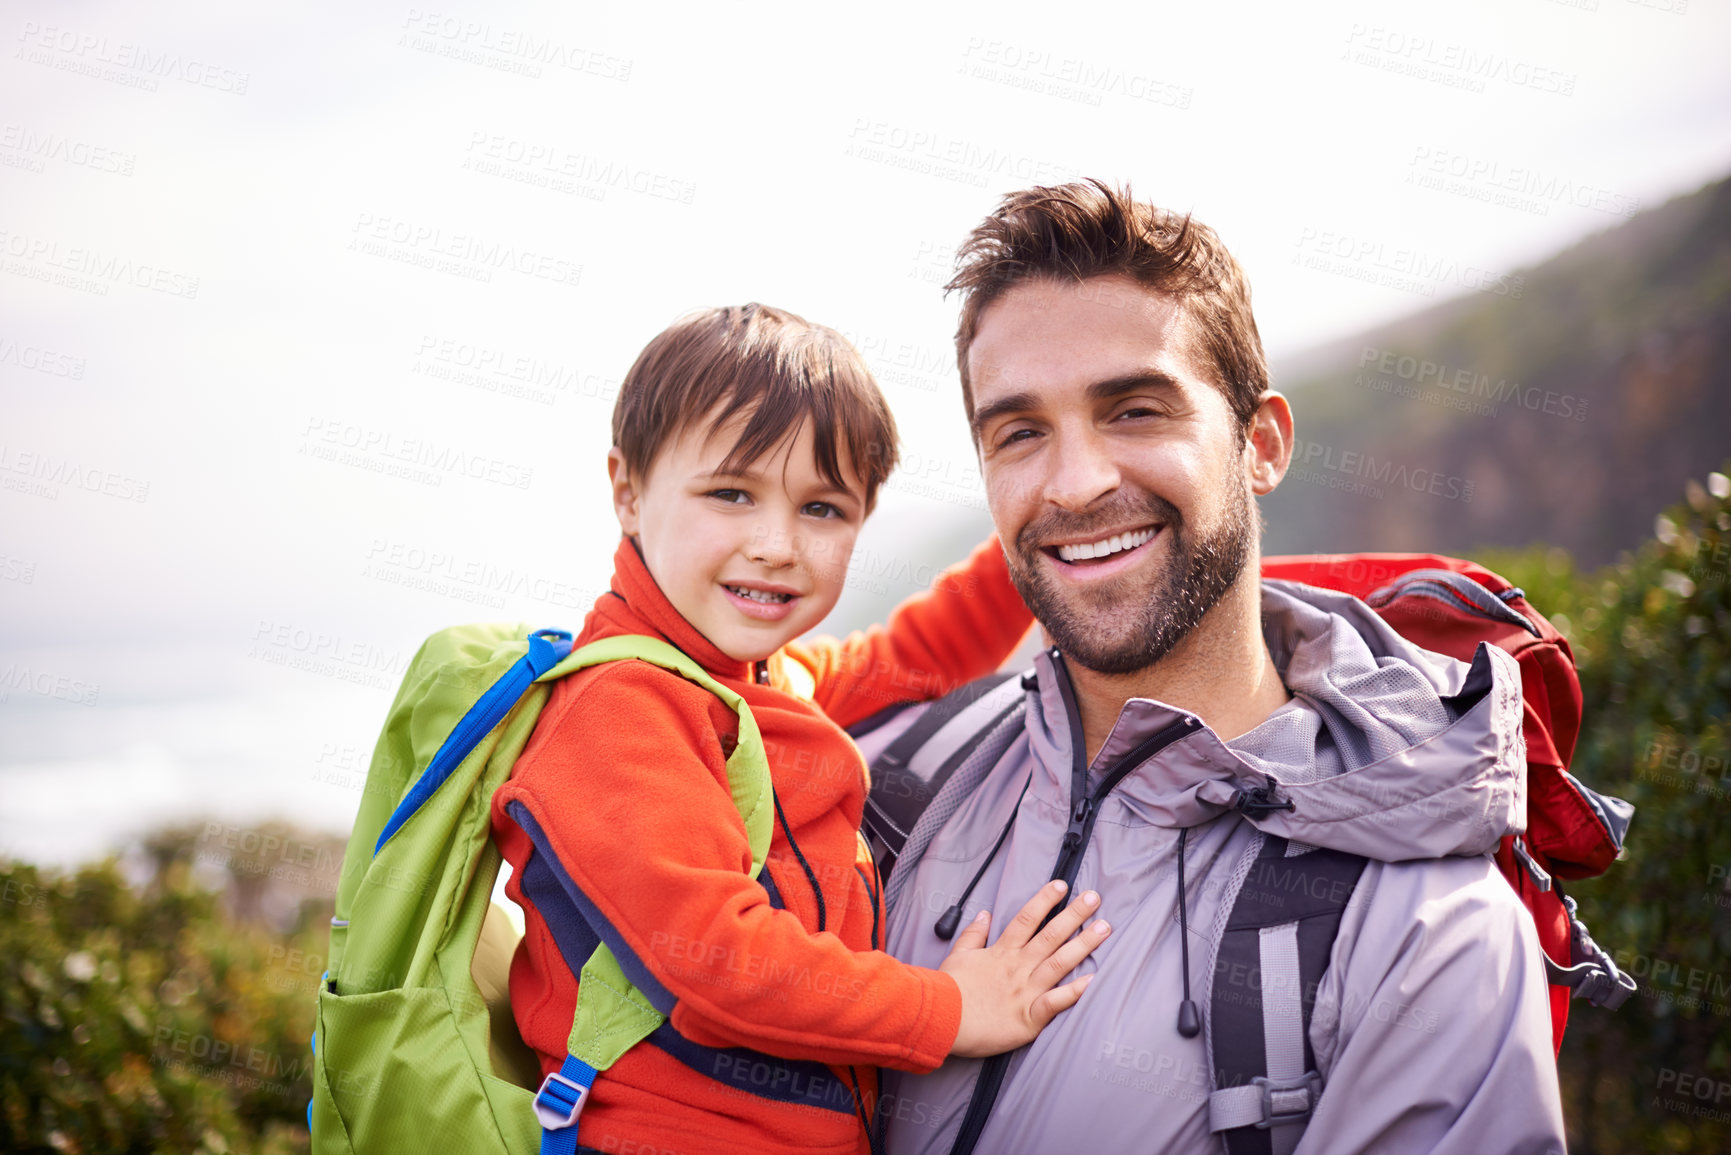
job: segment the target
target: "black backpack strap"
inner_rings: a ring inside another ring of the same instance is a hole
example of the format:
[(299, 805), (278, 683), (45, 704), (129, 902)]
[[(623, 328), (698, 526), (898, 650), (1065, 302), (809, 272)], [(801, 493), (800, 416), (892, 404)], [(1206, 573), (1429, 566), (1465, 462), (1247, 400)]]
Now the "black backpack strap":
[[(1020, 688), (993, 695), (1017, 674), (998, 673), (968, 684), (929, 704), (912, 724), (870, 760), (871, 788), (864, 811), (864, 825), (883, 874), (887, 877), (916, 823), (950, 776), (972, 750), (979, 737), (992, 729), (1021, 701)], [(881, 713), (849, 728), (849, 734), (859, 740), (880, 726)]]
[(1328, 964), (1343, 913), (1354, 892), (1367, 859), (1323, 848), (1287, 857), (1287, 839), (1268, 836), (1237, 894), (1219, 946), (1212, 987), (1209, 1032), (1216, 1090), (1209, 1097), (1210, 1130), (1221, 1135), (1228, 1155), (1289, 1155), (1297, 1145), (1323, 1089), (1308, 1034), (1318, 985)]

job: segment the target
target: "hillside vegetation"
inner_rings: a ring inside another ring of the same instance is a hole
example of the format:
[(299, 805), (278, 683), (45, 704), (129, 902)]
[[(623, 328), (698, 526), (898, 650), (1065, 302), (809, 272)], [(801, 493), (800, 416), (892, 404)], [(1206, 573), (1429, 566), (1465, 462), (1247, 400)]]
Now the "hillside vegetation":
[(1290, 477), (1264, 504), (1269, 526), (1266, 553), (1404, 550), (1461, 553), (1477, 546), (1563, 546), (1583, 565), (1603, 565), (1644, 539), (1655, 515), (1686, 483), (1717, 467), (1731, 444), (1731, 182), (1728, 178), (1666, 203), (1508, 278), (1510, 292), (1472, 294), (1275, 367), (1275, 384), (1293, 400), (1300, 444)]

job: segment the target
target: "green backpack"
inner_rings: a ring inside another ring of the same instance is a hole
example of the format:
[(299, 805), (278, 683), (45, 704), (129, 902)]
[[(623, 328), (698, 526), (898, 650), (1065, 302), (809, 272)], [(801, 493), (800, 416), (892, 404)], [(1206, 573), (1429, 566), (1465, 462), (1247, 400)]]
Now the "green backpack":
[(673, 670), (717, 695), (739, 714), (739, 740), (727, 763), (731, 791), (748, 833), (755, 879), (770, 845), (774, 809), (762, 738), (746, 703), (669, 643), (642, 635), (605, 638), (573, 652), (570, 632), (477, 624), (441, 631), (427, 640), (408, 669), (375, 751), (342, 868), (331, 926), (329, 966), (318, 989), (308, 1121), (314, 1155), (455, 1152), (569, 1155), (577, 1146), (577, 1120), (594, 1078), (665, 1020), (625, 976), (605, 943), (583, 965), (566, 1062), (534, 1091), (538, 1067), (514, 1028), (503, 977), (516, 938), (490, 897), (502, 857), (490, 836), (490, 801), (527, 743), (554, 680), (600, 662), (639, 659)]

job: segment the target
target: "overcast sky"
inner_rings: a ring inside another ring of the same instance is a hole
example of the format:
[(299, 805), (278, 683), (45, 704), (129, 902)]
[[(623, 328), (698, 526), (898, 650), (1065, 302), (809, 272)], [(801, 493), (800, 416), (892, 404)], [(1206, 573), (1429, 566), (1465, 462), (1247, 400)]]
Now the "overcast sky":
[[(451, 620), (499, 616), (574, 623), (606, 579), (615, 532), (602, 467), (614, 386), (646, 339), (690, 307), (757, 299), (847, 331), (877, 368), (902, 426), (907, 466), (862, 541), (863, 574), (892, 590), (919, 543), (984, 521), (949, 355), (955, 305), (941, 296), (954, 245), (1005, 191), (1094, 174), (1214, 224), (1249, 270), (1268, 351), (1280, 358), (1464, 292), (1504, 292), (1518, 267), (1731, 169), (1731, 5), (1693, 0), (1497, 0), (1417, 6), (1370, 2), (1088, 5), (1085, 24), (1054, 5), (872, 5), (846, 15), (814, 4), (532, 5), (456, 4), (155, 5), (4, 3), (0, 20), (0, 676), (0, 723), (104, 685), (102, 704), (300, 660), (360, 669)], [(91, 654), (167, 644), (178, 654), (119, 669)]]

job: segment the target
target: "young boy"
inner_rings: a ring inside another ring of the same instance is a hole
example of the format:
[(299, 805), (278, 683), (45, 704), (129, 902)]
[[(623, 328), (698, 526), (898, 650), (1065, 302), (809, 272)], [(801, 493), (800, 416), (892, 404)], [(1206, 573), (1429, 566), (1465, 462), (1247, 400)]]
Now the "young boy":
[(513, 871), (507, 893), (525, 909), (527, 932), (511, 967), (511, 1000), (520, 1032), (550, 1072), (564, 1061), (581, 965), (601, 940), (668, 1022), (597, 1079), (579, 1124), (582, 1148), (613, 1152), (836, 1153), (869, 1151), (863, 1120), (875, 1095), (875, 1065), (926, 1073), (952, 1054), (981, 1056), (1020, 1047), (1081, 994), (1086, 978), (1053, 989), (1109, 932), (1098, 920), (1073, 939), (1098, 900), (1085, 894), (1034, 933), (1063, 892), (1056, 882), (1036, 896), (989, 948), (985, 913), (964, 930), (940, 971), (910, 967), (880, 952), (880, 895), (859, 835), (867, 772), (843, 727), (898, 701), (935, 697), (1007, 659), (1031, 622), (994, 539), (895, 611), (888, 625), (840, 639), (795, 640), (825, 617), (840, 595), (855, 537), (894, 461), (895, 425), (859, 354), (836, 332), (756, 304), (692, 314), (651, 340), (625, 378), (614, 415), (609, 474), (622, 532), (611, 591), (599, 598), (575, 644), (630, 632), (665, 638), (746, 699), (764, 738), (776, 797), (776, 825), (765, 871), (750, 880), (748, 840), (725, 778), (738, 720), (717, 697), (676, 674), (637, 660), (594, 667), (557, 682), (533, 737), (492, 804), (494, 835)]

